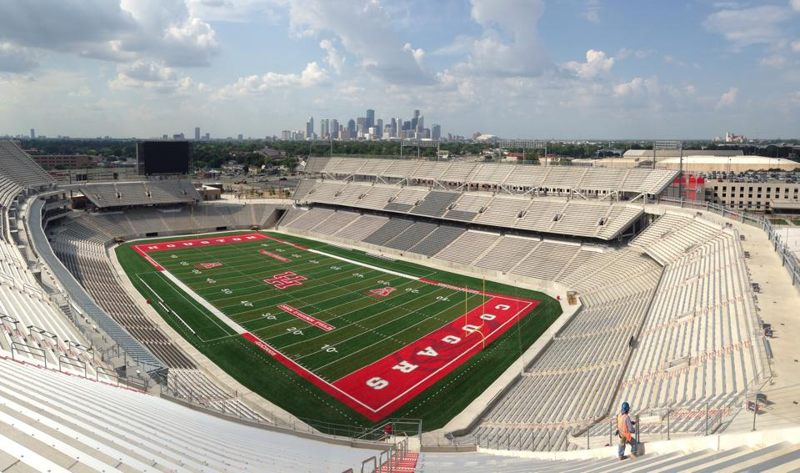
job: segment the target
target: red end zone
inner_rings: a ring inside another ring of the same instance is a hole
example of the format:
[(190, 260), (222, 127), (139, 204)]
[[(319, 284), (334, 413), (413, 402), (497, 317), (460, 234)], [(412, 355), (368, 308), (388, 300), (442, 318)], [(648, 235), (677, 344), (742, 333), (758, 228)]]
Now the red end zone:
[(377, 421), (389, 415), (477, 354), (535, 308), (540, 301), (498, 296), (494, 296), (486, 302), (455, 320), (375, 362), (331, 383), (320, 378), (250, 333), (244, 333), (243, 337), (299, 375), (372, 421)]
[(214, 246), (266, 239), (273, 239), (278, 241), (282, 241), (265, 235), (260, 233), (250, 233), (250, 234), (226, 236), (211, 238), (202, 238), (171, 241), (155, 243), (148, 243), (133, 245), (131, 248), (151, 264), (159, 271), (163, 271), (165, 269), (147, 254), (150, 252), (171, 250), (196, 247)]

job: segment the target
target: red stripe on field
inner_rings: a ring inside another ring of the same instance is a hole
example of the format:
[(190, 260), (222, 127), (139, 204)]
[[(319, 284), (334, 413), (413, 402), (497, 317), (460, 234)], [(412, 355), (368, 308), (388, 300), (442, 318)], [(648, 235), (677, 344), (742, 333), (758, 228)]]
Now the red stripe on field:
[(259, 252), (260, 254), (268, 256), (281, 262), (286, 263), (290, 262), (290, 259), (284, 257), (268, 251), (262, 248)]
[(164, 268), (160, 265), (151, 257), (144, 251), (138, 247), (141, 245), (136, 245), (131, 248), (136, 252), (152, 265), (156, 268), (157, 271), (164, 271)]
[(262, 234), (263, 237), (267, 239), (282, 243), (293, 247), (300, 250), (308, 250), (308, 247), (298, 244), (294, 243), (275, 237), (271, 235), (266, 235)]
[(271, 357), (285, 366), (317, 387), (335, 398), (355, 411), (363, 415), (373, 421), (377, 421), (380, 417), (374, 415), (368, 408), (359, 401), (348, 394), (336, 388), (329, 383), (295, 362), (268, 344), (249, 332), (245, 332), (241, 336), (256, 346)]
[(501, 335), (538, 305), (538, 301), (497, 296), (448, 324), (385, 357), (334, 382), (335, 386), (357, 398), (370, 407), (378, 419), (390, 414), (463, 364)]
[(335, 329), (335, 327), (327, 323), (313, 317), (287, 304), (279, 304), (277, 307), (287, 313), (311, 325), (319, 328), (324, 331), (329, 332)]

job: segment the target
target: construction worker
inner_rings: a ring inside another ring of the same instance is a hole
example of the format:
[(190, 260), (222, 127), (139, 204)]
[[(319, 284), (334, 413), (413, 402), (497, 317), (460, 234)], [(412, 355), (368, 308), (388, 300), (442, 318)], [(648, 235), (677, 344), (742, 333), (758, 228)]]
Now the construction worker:
[(630, 413), (630, 404), (626, 401), (621, 404), (621, 410), (617, 417), (617, 431), (619, 438), (618, 456), (620, 460), (624, 460), (626, 458), (625, 453), (626, 444), (631, 444), (631, 458), (636, 459), (637, 445), (635, 437), (634, 439), (635, 427), (634, 429), (635, 422), (631, 420)]

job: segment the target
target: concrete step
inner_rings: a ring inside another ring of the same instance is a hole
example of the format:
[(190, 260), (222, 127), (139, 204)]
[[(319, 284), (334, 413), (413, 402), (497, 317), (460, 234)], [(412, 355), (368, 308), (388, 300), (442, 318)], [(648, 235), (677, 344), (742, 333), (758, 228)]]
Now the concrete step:
[(703, 451), (705, 454), (694, 460), (686, 462), (682, 462), (678, 467), (673, 464), (667, 465), (666, 469), (656, 470), (662, 472), (678, 473), (686, 471), (691, 471), (692, 468), (697, 468), (704, 467), (711, 464), (729, 459), (734, 456), (742, 454), (751, 451), (751, 450), (746, 447), (741, 447), (735, 449), (717, 452), (711, 451)]
[(701, 469), (698, 469), (696, 473), (704, 473), (729, 472), (738, 471), (743, 467), (751, 463), (757, 463), (763, 461), (774, 454), (775, 452), (779, 452), (792, 445), (785, 442), (758, 449), (749, 449), (741, 454), (734, 456), (707, 466)]
[(782, 449), (752, 460), (752, 461), (737, 465), (728, 471), (745, 472), (781, 471), (785, 472), (791, 470), (787, 466), (788, 463), (796, 462), (800, 461), (800, 446), (795, 445), (791, 445)]

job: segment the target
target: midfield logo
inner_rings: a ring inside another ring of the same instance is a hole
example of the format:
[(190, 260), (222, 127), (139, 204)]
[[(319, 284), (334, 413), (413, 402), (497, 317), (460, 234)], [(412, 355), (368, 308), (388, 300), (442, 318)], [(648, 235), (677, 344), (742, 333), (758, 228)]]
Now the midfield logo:
[(273, 276), (264, 280), (264, 282), (278, 289), (282, 290), (288, 287), (302, 285), (302, 282), (307, 280), (307, 278), (292, 272), (288, 271)]
[(200, 263), (195, 265), (196, 270), (197, 269), (210, 269), (223, 266), (223, 263), (219, 262), (210, 262), (206, 263)]
[(383, 287), (381, 288), (373, 289), (368, 292), (373, 296), (378, 297), (386, 297), (393, 293), (396, 289), (392, 287)]

